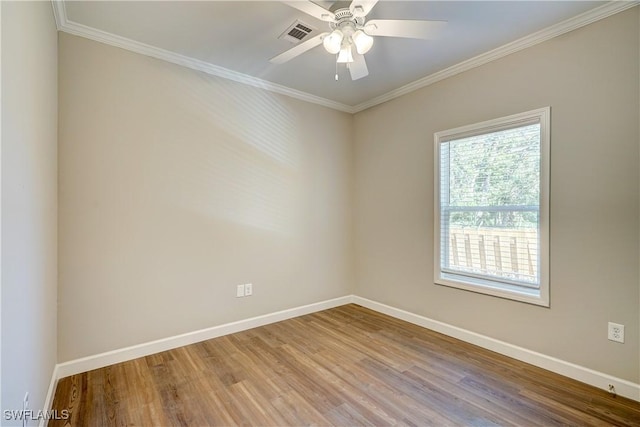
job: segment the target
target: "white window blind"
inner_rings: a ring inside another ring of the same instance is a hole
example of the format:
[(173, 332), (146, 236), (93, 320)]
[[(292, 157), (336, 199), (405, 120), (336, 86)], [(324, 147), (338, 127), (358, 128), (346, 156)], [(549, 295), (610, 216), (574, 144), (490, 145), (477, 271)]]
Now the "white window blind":
[(546, 138), (548, 109), (532, 112), (436, 134), (437, 174), (436, 234), (438, 241), (436, 245), (436, 283), (482, 291), (488, 289), (498, 296), (514, 294), (537, 303), (547, 294), (546, 283), (546, 239), (544, 235), (547, 215), (547, 161), (543, 153), (548, 151)]

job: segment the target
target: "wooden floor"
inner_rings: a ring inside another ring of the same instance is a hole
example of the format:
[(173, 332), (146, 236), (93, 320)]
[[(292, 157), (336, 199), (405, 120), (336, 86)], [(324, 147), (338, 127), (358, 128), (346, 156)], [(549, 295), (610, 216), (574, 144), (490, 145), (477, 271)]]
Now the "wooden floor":
[(599, 425), (640, 426), (640, 404), (535, 367), (355, 305), (347, 305), (65, 378), (59, 381), (52, 409), (71, 411), (68, 421), (51, 421), (48, 425), (107, 426), (113, 425), (176, 426), (243, 425), (262, 426), (335, 425), (392, 425), (427, 426), (467, 425), (570, 426)]

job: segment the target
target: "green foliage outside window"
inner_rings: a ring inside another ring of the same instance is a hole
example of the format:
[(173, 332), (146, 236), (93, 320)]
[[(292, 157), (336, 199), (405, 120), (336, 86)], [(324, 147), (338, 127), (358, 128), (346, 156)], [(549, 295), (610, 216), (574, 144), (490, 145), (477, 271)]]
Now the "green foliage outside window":
[[(540, 149), (540, 124), (535, 124), (504, 131), (458, 139), (448, 143), (449, 165), (449, 204), (451, 225), (466, 227), (537, 228), (538, 216), (540, 169), (539, 155)], [(527, 210), (527, 206), (536, 208)], [(456, 208), (467, 208), (462, 211)]]

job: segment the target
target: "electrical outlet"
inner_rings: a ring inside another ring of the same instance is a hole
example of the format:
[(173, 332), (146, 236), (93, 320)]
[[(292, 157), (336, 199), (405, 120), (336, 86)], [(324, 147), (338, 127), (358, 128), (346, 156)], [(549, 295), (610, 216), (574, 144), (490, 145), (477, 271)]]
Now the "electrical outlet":
[(615, 342), (624, 343), (624, 325), (608, 322), (608, 339)]
[(252, 294), (252, 284), (250, 283), (244, 285), (245, 292), (245, 296), (251, 296)]
[(236, 297), (244, 297), (245, 295), (245, 285), (237, 285), (236, 293)]

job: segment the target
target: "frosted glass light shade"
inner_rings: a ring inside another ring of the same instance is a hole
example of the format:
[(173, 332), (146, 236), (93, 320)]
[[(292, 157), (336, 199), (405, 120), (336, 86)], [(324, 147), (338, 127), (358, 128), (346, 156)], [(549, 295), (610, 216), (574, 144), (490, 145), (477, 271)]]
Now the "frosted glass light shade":
[(354, 62), (354, 61), (351, 50), (351, 46), (349, 45), (344, 47), (340, 50), (338, 54), (337, 63), (349, 63)]
[(360, 54), (364, 54), (368, 52), (371, 48), (373, 44), (373, 38), (365, 33), (360, 29), (353, 34), (352, 39), (356, 47), (356, 51)]
[(343, 37), (344, 37), (341, 31), (336, 29), (330, 34), (323, 38), (323, 45), (326, 51), (331, 54), (336, 54), (340, 51), (342, 43)]

